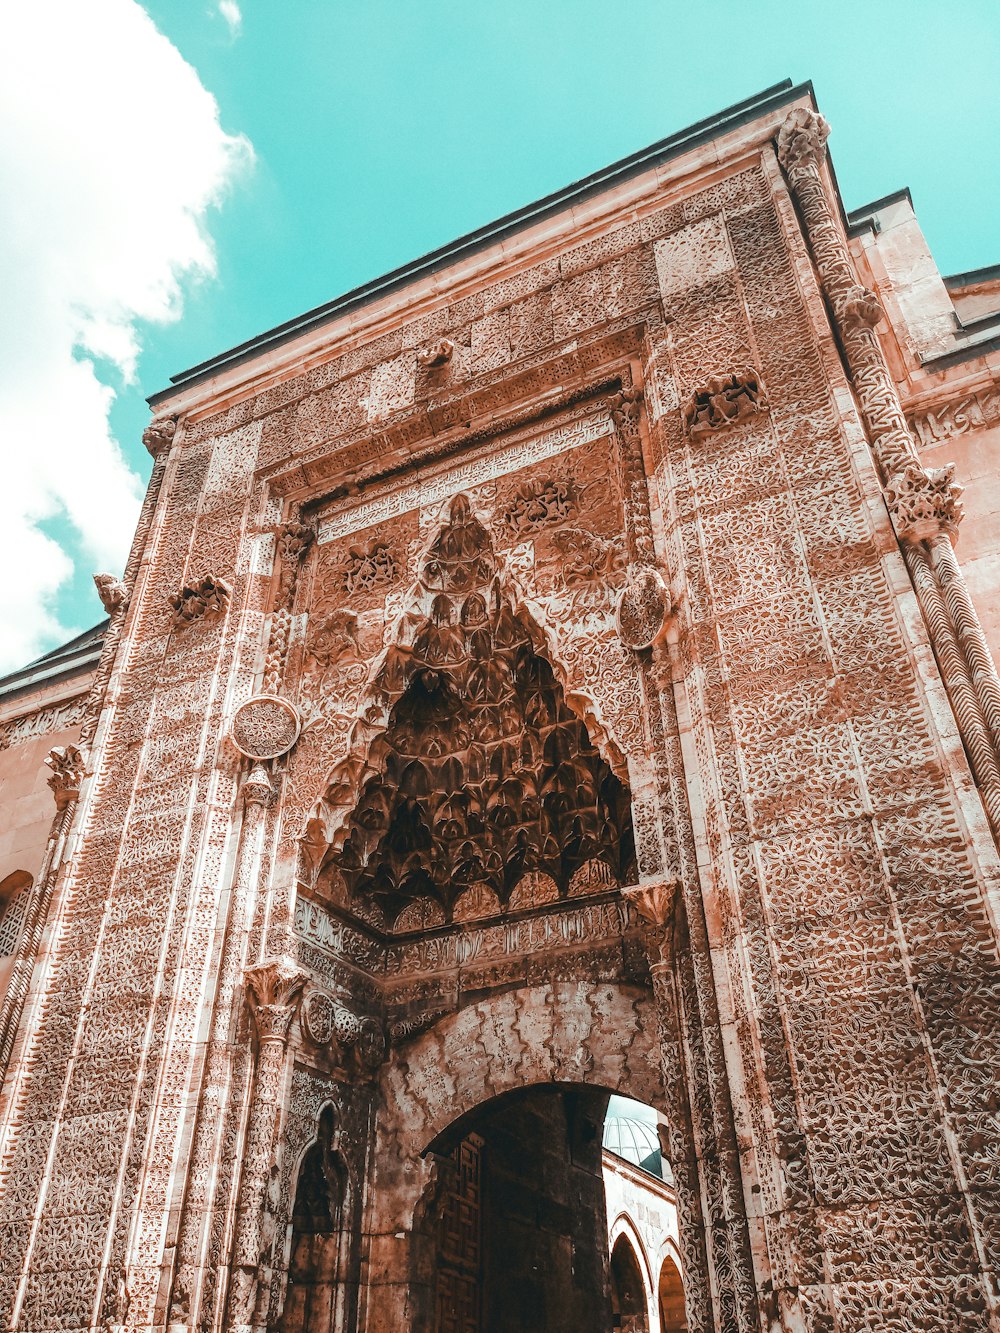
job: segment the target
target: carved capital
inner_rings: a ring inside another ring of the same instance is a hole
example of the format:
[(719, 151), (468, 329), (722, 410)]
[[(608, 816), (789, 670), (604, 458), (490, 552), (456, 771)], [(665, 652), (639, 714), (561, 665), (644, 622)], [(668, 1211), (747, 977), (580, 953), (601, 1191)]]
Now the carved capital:
[(245, 993), (260, 1039), (286, 1041), (292, 1019), (295, 1015), (308, 974), (287, 957), (268, 959), (244, 973)]
[(173, 418), (160, 418), (153, 421), (144, 430), (142, 438), (143, 443), (154, 459), (158, 457), (170, 448), (176, 431), (177, 421)]
[(791, 112), (781, 127), (777, 139), (777, 156), (782, 167), (791, 178), (796, 172), (819, 166), (825, 152), (826, 141), (830, 133), (830, 126), (820, 114), (808, 108), (798, 107)]
[(836, 310), (838, 322), (843, 329), (849, 332), (864, 328), (873, 328), (884, 318), (884, 312), (876, 294), (862, 285), (854, 285), (837, 301)]
[(174, 623), (177, 628), (205, 618), (215, 618), (223, 615), (227, 609), (231, 595), (231, 588), (225, 581), (209, 573), (196, 580), (185, 584), (175, 593), (171, 595), (168, 600), (174, 611)]
[(443, 337), (427, 344), (418, 349), (416, 353), (416, 359), (419, 366), (424, 369), (437, 368), (443, 366), (451, 361), (454, 353), (455, 345), (450, 339)]
[(890, 477), (885, 490), (885, 500), (900, 540), (916, 543), (932, 537), (943, 531), (954, 539), (964, 512), (960, 499), (964, 489), (954, 481), (955, 464), (950, 463), (936, 469), (925, 469), (914, 463)]
[(97, 591), (105, 611), (109, 616), (113, 616), (120, 608), (124, 606), (127, 598), (127, 591), (124, 582), (114, 575), (107, 573), (96, 573), (93, 577)]
[(302, 561), (315, 539), (316, 533), (310, 525), (299, 522), (289, 522), (279, 529), (277, 539), (277, 549), (279, 557), (285, 564), (292, 566)]
[(61, 811), (78, 799), (81, 784), (83, 780), (86, 760), (83, 752), (75, 746), (70, 745), (63, 747), (54, 747), (44, 761), (51, 771), (48, 784), (52, 791), (57, 809)]
[(262, 763), (256, 763), (240, 791), (245, 805), (259, 805), (264, 808), (268, 808), (273, 802), (275, 793), (267, 770)]
[(674, 906), (680, 886), (676, 879), (625, 887), (622, 891), (623, 898), (646, 920), (655, 925), (662, 927), (668, 925), (672, 918)]
[(624, 430), (636, 425), (640, 418), (642, 398), (642, 390), (638, 388), (627, 388), (615, 393), (609, 400), (609, 408), (613, 420), (620, 429)]

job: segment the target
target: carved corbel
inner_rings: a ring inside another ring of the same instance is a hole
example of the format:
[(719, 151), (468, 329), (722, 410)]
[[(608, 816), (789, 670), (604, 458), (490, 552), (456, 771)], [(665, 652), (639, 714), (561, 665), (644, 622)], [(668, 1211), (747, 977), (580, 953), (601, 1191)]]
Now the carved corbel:
[(51, 771), (48, 784), (53, 793), (57, 810), (61, 811), (78, 799), (81, 785), (84, 777), (86, 759), (83, 752), (75, 746), (69, 745), (64, 747), (54, 747), (49, 753), (44, 761)]
[(416, 355), (417, 364), (424, 369), (439, 368), (450, 362), (454, 354), (455, 346), (452, 340), (443, 337), (427, 344), (417, 350)]
[(142, 442), (155, 460), (168, 450), (173, 441), (177, 425), (176, 418), (161, 418), (153, 421), (147, 426), (142, 435)]
[(945, 532), (954, 543), (964, 512), (960, 499), (963, 487), (954, 481), (955, 464), (950, 463), (936, 469), (925, 469), (915, 462), (889, 478), (885, 491), (885, 499), (897, 534), (901, 540), (916, 544)]
[(174, 625), (180, 627), (204, 618), (216, 618), (225, 614), (231, 595), (231, 588), (225, 581), (209, 573), (190, 583), (186, 583), (167, 599), (174, 610)]
[(105, 611), (110, 616), (114, 616), (117, 611), (125, 605), (127, 598), (127, 590), (123, 580), (109, 573), (96, 573), (93, 577), (99, 596)]
[(302, 1013), (304, 1033), (317, 1045), (329, 1049), (338, 1063), (359, 1077), (370, 1077), (383, 1062), (386, 1050), (385, 1034), (379, 1021), (370, 1015), (358, 1015), (341, 1000), (319, 989), (311, 989), (304, 1000)]
[(820, 114), (808, 108), (798, 107), (792, 110), (779, 131), (776, 145), (779, 162), (790, 178), (796, 173), (819, 166), (825, 153), (825, 145), (830, 133), (830, 126)]

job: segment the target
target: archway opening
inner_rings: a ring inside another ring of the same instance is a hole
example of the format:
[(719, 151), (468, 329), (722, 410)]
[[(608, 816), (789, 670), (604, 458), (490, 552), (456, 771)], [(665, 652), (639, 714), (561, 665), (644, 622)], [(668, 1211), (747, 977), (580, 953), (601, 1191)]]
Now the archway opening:
[(428, 1327), (438, 1333), (604, 1333), (622, 1328), (629, 1333), (657, 1333), (655, 1292), (659, 1258), (668, 1245), (676, 1245), (676, 1214), (669, 1168), (660, 1155), (656, 1111), (598, 1088), (574, 1084), (538, 1084), (493, 1098), (456, 1120), (426, 1150), (435, 1166), (434, 1183), (425, 1202), (416, 1272), (427, 1290)]
[(686, 1316), (683, 1286), (679, 1269), (671, 1257), (667, 1255), (664, 1259), (660, 1273), (658, 1288), (658, 1305), (660, 1324), (660, 1333), (687, 1333), (688, 1327)]
[(306, 1152), (299, 1168), (293, 1206), (290, 1252), (286, 1296), (278, 1327), (279, 1333), (328, 1333), (335, 1325), (340, 1259), (344, 1181), (340, 1162), (331, 1148), (333, 1128), (333, 1109), (327, 1106), (321, 1114), (316, 1140)]
[(609, 1094), (597, 1088), (537, 1086), (494, 1099), (461, 1120), (430, 1146), (439, 1166), (431, 1232), (435, 1242), (433, 1328), (458, 1333), (605, 1333), (612, 1327), (609, 1291), (606, 1218), (601, 1162), (603, 1121)]
[(649, 1333), (649, 1327), (646, 1290), (640, 1265), (634, 1247), (625, 1234), (620, 1234), (612, 1249), (610, 1263), (610, 1284), (613, 1320), (612, 1327), (625, 1333)]

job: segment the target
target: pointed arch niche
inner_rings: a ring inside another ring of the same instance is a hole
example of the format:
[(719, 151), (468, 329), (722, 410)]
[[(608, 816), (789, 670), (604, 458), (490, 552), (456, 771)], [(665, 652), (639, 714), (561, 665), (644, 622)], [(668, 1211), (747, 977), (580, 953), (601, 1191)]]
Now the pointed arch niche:
[(430, 544), (392, 641), (375, 666), (366, 705), (354, 727), (348, 756), (336, 767), (308, 823), (303, 847), (314, 874), (312, 892), (394, 932), (417, 930), (619, 888), (636, 880), (635, 849), (626, 763), (602, 723), (592, 700), (570, 689), (546, 638), (496, 555), (489, 534), (462, 493), (452, 500), (447, 521)]

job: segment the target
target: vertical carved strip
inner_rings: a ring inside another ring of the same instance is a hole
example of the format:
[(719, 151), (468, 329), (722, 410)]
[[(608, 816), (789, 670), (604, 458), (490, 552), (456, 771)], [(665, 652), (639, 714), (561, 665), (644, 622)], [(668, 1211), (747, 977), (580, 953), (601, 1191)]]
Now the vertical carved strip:
[[(0, 1086), (4, 1080), (45, 924), (48, 917), (68, 835), (74, 818), (83, 766), (81, 762), (75, 788), (66, 800), (50, 778), (56, 798), (57, 810), (47, 841), (41, 869), (32, 891), (11, 976), (0, 1012)], [(118, 597), (110, 612), (110, 623), (105, 636), (97, 669), (85, 706), (79, 746), (88, 746), (94, 737), (122, 632), (132, 590), (151, 525), (176, 428), (174, 420), (162, 420), (149, 425), (143, 435), (143, 441), (153, 456), (154, 463), (123, 578), (124, 595)]]
[(994, 828), (1000, 830), (1000, 768), (988, 730), (981, 717), (974, 689), (939, 585), (934, 575), (926, 548), (921, 544), (904, 543), (903, 552), (933, 639), (936, 657), (961, 730), (961, 734), (990, 820)]
[[(777, 153), (802, 212), (807, 240), (841, 340), (873, 451), (886, 483), (886, 502), (902, 545), (927, 545), (937, 597), (931, 592), (921, 559), (915, 561), (922, 577), (916, 591), (926, 618), (931, 640), (995, 834), (1000, 838), (1000, 825), (995, 814), (994, 776), (1000, 754), (1000, 682), (979, 621), (951, 546), (961, 516), (960, 488), (953, 484), (954, 465), (926, 471), (921, 465), (895, 386), (874, 328), (884, 315), (875, 294), (858, 284), (846, 241), (819, 172), (830, 127), (822, 117), (807, 108), (796, 108), (779, 131)], [(962, 670), (953, 659), (956, 643), (963, 661)], [(983, 731), (989, 742), (991, 757), (984, 752)], [(944, 607), (950, 626), (941, 621)]]
[[(173, 1329), (195, 1327), (204, 1285), (199, 1279), (207, 1260), (205, 1252), (217, 1186), (217, 1173), (213, 1168), (219, 1152), (233, 1085), (233, 1062), (229, 1042), (233, 1001), (245, 963), (249, 927), (257, 897), (267, 810), (275, 796), (269, 777), (262, 765), (257, 765), (242, 787), (244, 809), (230, 911), (220, 959), (218, 984), (188, 1171), (188, 1184), (181, 1216), (176, 1249), (177, 1258), (170, 1299), (168, 1325)], [(196, 1182), (205, 1182), (200, 1196), (195, 1194)]]
[(264, 1216), (281, 1107), (281, 1094), (289, 1029), (308, 975), (287, 958), (270, 959), (248, 970), (245, 976), (247, 999), (256, 1029), (259, 1045), (250, 1098), (231, 1265), (231, 1280), (226, 1327), (232, 1333), (248, 1333), (252, 1326), (264, 1229)]

